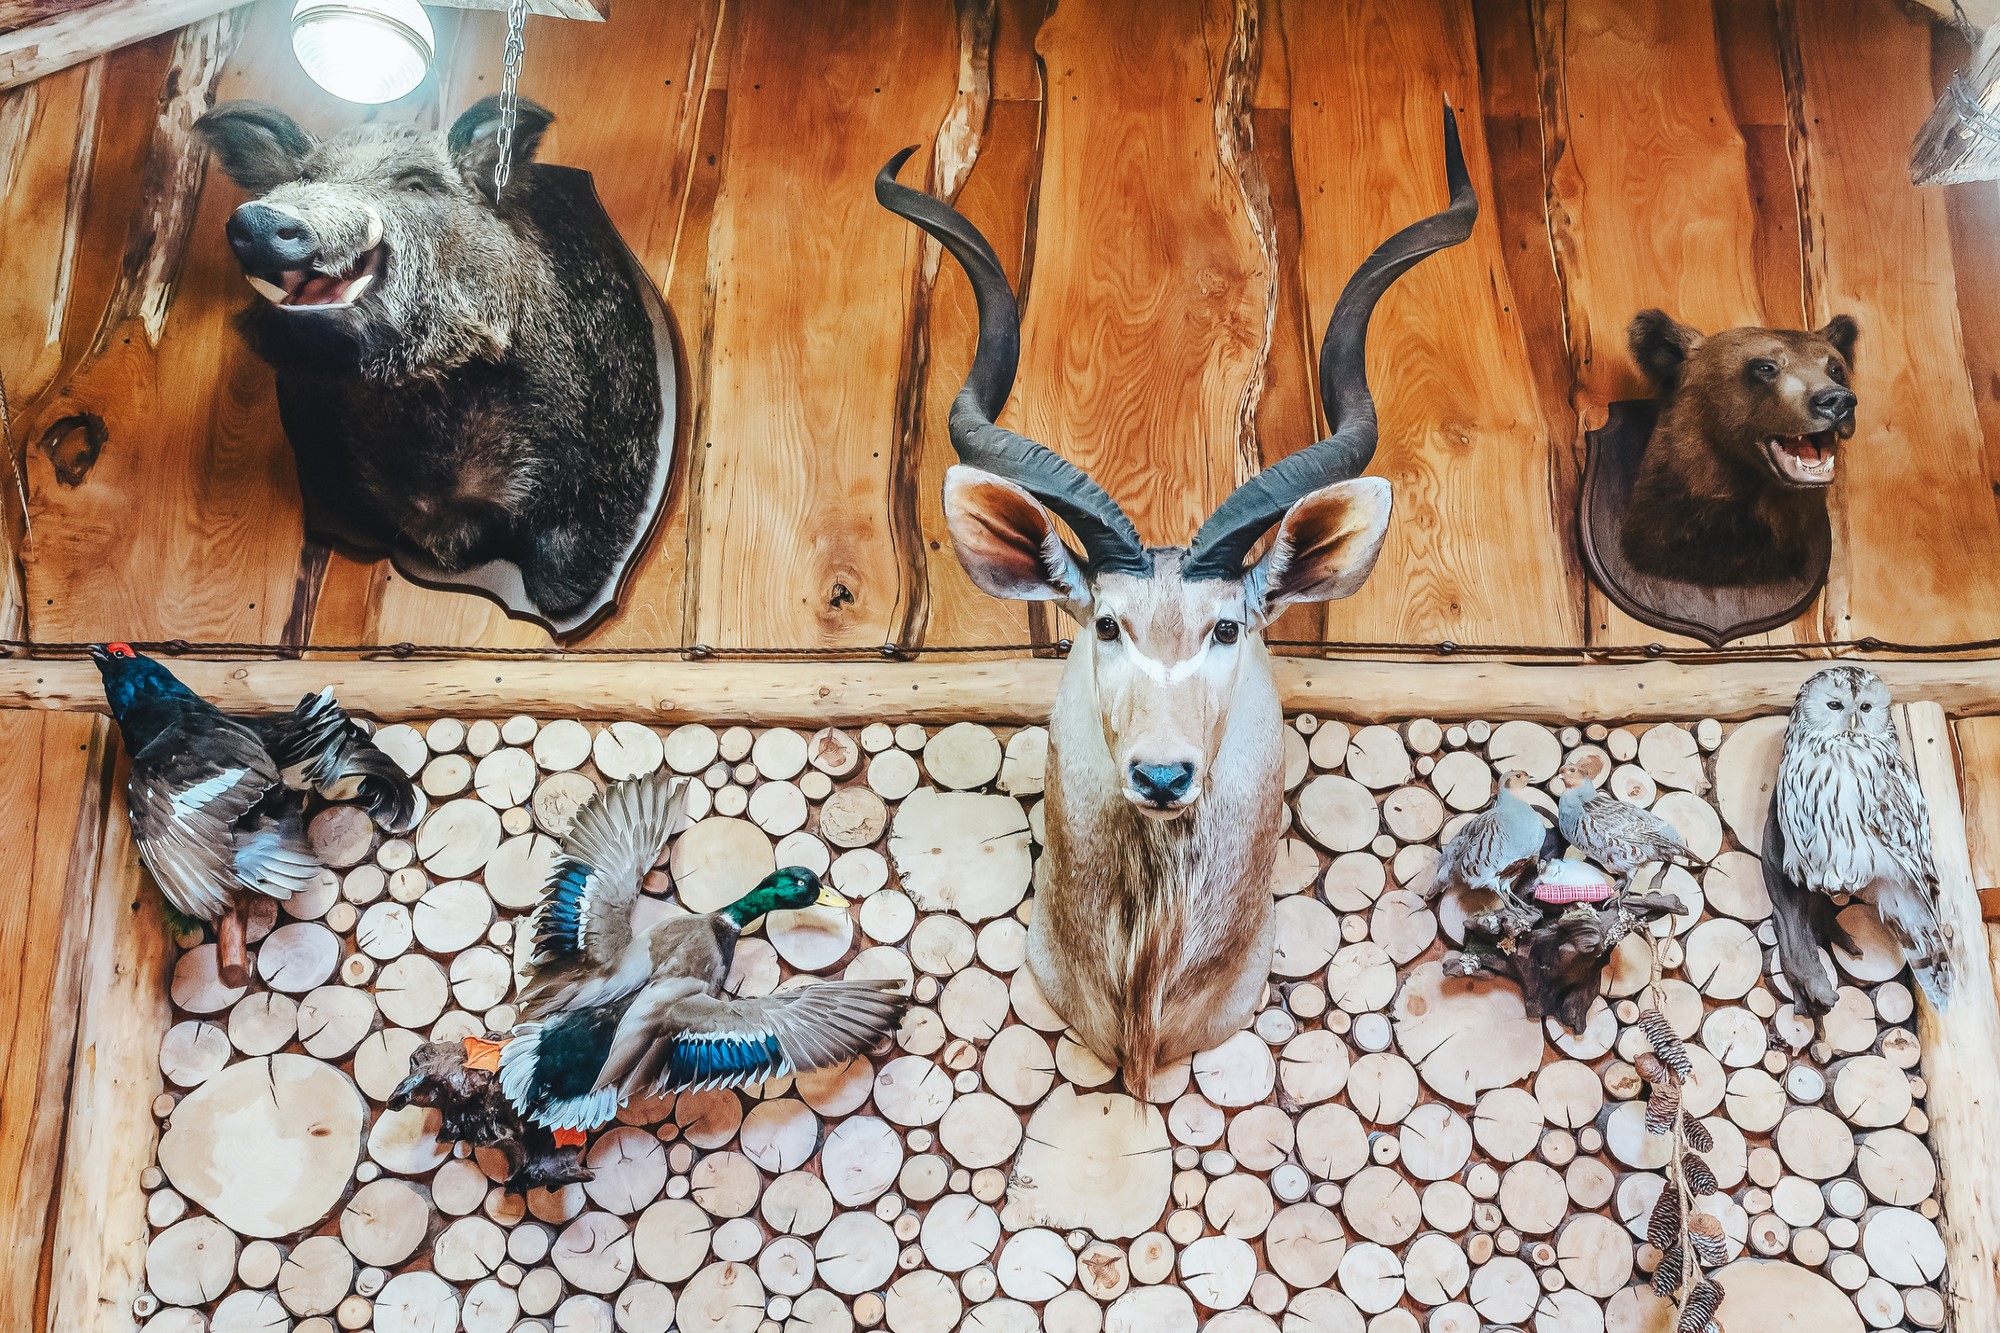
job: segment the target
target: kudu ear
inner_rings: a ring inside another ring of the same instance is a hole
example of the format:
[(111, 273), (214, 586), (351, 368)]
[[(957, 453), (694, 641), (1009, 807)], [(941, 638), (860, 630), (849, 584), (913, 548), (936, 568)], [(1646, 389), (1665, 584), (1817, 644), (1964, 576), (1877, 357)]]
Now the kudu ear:
[(241, 100), (222, 103), (199, 118), (193, 126), (214, 152), (219, 164), (232, 181), (244, 189), (261, 194), (299, 177), (315, 140), (291, 116), (279, 109), (257, 101)]
[(1309, 493), (1292, 504), (1280, 522), (1268, 551), (1252, 569), (1249, 579), (1252, 605), (1258, 607), (1261, 619), (1268, 620), (1287, 603), (1333, 601), (1356, 593), (1372, 572), (1386, 536), (1392, 507), (1391, 485), (1380, 477), (1364, 477), (1332, 484)]
[(1081, 560), (1064, 544), (1051, 513), (1023, 488), (994, 474), (962, 464), (948, 469), (944, 487), (944, 507), (949, 529), (960, 563), (977, 586), (993, 596), (1021, 600), (1059, 600), (1075, 605), (1086, 604), (1090, 598)]

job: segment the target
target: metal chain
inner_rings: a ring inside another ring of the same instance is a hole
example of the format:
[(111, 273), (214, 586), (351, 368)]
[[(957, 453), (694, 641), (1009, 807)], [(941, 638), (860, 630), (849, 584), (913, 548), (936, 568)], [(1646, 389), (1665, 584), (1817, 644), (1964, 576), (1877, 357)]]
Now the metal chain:
[(518, 110), (518, 81), (524, 54), (524, 29), (528, 8), (526, 0), (508, 0), (508, 34), (504, 52), (500, 105), (500, 119), (496, 144), (498, 156), (494, 179), (494, 189), (496, 200), (510, 179), (514, 135)]

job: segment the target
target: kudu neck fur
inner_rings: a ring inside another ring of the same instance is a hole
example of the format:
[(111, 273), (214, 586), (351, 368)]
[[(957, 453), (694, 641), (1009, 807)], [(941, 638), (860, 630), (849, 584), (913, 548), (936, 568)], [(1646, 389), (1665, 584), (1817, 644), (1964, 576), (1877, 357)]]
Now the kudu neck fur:
[[(1365, 367), (1365, 330), (1377, 300), (1414, 263), (1469, 236), (1477, 208), (1449, 106), (1445, 108), (1445, 159), (1450, 207), (1391, 236), (1351, 277), (1330, 321), (1320, 358), (1321, 395), (1334, 433), (1245, 481), (1204, 523), (1189, 547), (1148, 548), (1111, 495), (1062, 456), (995, 423), (1018, 366), (1018, 311), (1000, 263), (983, 237), (950, 206), (894, 182), (908, 149), (877, 175), (877, 199), (939, 240), (967, 272), (979, 304), (980, 335), (974, 363), (951, 414), (951, 439), (961, 461), (946, 476), (944, 507), (959, 560), (977, 585), (999, 597), (1059, 601), (1080, 625), (1051, 718), (1045, 852), (1026, 959), (1050, 1002), (1100, 1058), (1122, 1063), (1127, 1089), (1144, 1096), (1160, 1067), (1219, 1042), (1250, 1021), (1268, 973), (1273, 944), (1270, 875), (1282, 820), (1283, 715), (1261, 629), (1286, 605), (1351, 596), (1374, 568), (1391, 512), (1388, 483), (1363, 476), (1378, 436)], [(1267, 532), (1270, 546), (1253, 562), (1251, 552)]]

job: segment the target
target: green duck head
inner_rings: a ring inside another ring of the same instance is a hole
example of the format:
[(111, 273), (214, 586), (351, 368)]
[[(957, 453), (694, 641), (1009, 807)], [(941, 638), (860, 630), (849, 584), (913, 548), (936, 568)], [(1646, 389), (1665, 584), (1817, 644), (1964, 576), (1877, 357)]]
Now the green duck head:
[(848, 900), (823, 885), (817, 874), (801, 865), (779, 868), (768, 875), (744, 897), (724, 909), (722, 913), (741, 929), (771, 912), (781, 910), (794, 910), (817, 905), (845, 909)]

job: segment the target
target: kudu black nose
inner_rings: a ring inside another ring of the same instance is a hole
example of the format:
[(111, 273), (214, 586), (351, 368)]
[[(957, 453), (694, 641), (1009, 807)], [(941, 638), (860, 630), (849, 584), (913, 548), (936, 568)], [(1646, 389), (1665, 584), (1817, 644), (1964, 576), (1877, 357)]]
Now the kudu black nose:
[(225, 228), (227, 239), (240, 264), (249, 273), (266, 273), (307, 268), (318, 252), (318, 243), (308, 227), (298, 218), (269, 205), (253, 201), (241, 206), (232, 214)]
[(1153, 803), (1166, 803), (1179, 801), (1185, 797), (1192, 783), (1194, 768), (1191, 762), (1149, 765), (1134, 763), (1129, 767), (1132, 786), (1142, 798)]
[(1857, 402), (1856, 394), (1844, 388), (1830, 387), (1812, 394), (1808, 404), (1816, 414), (1830, 422), (1839, 422), (1851, 415)]

